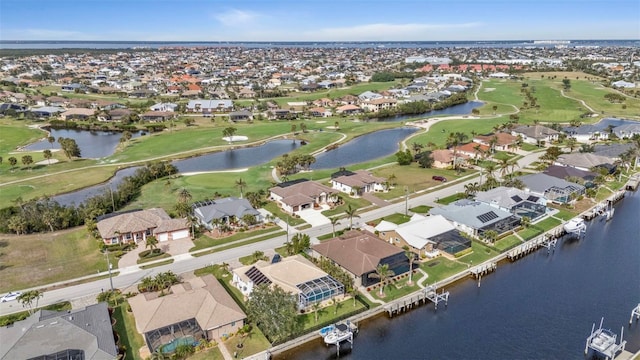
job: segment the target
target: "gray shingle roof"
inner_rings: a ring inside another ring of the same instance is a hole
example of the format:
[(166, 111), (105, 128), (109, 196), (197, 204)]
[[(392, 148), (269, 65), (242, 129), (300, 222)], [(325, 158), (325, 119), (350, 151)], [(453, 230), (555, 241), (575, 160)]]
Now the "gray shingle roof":
[(538, 173), (536, 174), (532, 174), (519, 177), (519, 178), (525, 185), (529, 189), (534, 192), (541, 193), (541, 194), (553, 187), (562, 188), (560, 189), (568, 188), (572, 187), (576, 189), (582, 189), (584, 192), (584, 186), (574, 183), (570, 182), (542, 173)]
[(430, 214), (435, 215), (441, 215), (450, 221), (465, 225), (475, 229), (479, 229), (487, 226), (512, 216), (512, 213), (498, 209), (487, 204), (471, 200), (463, 199), (442, 207), (430, 209)]
[(240, 199), (232, 197), (221, 199), (205, 203), (206, 205), (194, 207), (194, 215), (203, 223), (209, 223), (214, 219), (218, 219), (226, 217), (234, 216), (240, 220), (246, 214), (257, 216), (261, 214), (252, 207), (248, 200), (244, 199)]

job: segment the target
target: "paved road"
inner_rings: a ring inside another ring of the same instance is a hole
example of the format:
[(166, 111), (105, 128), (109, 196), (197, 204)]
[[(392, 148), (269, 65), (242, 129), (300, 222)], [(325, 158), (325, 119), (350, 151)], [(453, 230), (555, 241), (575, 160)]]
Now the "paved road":
[[(283, 235), (271, 239), (202, 256), (185, 259), (178, 257), (174, 263), (145, 270), (138, 270), (130, 272), (123, 268), (121, 273), (112, 278), (114, 287), (122, 289), (138, 283), (143, 277), (152, 276), (158, 273), (171, 270), (175, 273), (179, 274), (195, 270), (212, 264), (228, 262), (256, 251), (266, 251), (283, 245), (286, 241), (287, 237)], [(405, 213), (405, 208), (410, 208), (420, 205), (435, 206), (436, 198), (443, 198), (457, 192), (464, 192), (464, 185), (478, 180), (477, 177), (471, 177), (452, 185), (444, 184), (437, 190), (410, 198), (405, 203), (404, 201), (368, 211), (353, 219), (354, 226), (395, 213)], [(69, 301), (93, 294), (97, 295), (102, 289), (106, 290), (110, 288), (109, 278), (62, 288), (45, 292), (39, 302), (39, 307), (63, 301)], [(25, 310), (16, 300), (5, 303), (0, 303), (0, 315), (4, 315)], [(301, 231), (313, 238), (329, 233), (333, 230), (330, 223)], [(537, 160), (542, 153), (531, 153), (520, 159), (518, 163), (521, 168)], [(342, 220), (338, 229), (348, 226), (348, 220)]]

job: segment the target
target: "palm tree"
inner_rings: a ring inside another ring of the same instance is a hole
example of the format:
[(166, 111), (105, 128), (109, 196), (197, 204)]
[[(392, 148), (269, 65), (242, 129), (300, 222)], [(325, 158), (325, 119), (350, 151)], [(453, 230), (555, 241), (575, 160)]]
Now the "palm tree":
[(53, 144), (54, 144), (56, 140), (55, 137), (51, 136), (50, 135), (47, 139), (50, 144), (50, 147), (53, 148)]
[(386, 282), (390, 277), (395, 275), (396, 274), (392, 271), (394, 270), (389, 269), (389, 264), (384, 263), (386, 264), (379, 264), (376, 268), (374, 273), (369, 274), (370, 277), (376, 278), (380, 279), (380, 289), (379, 296), (383, 297), (383, 289)]
[(415, 256), (414, 252), (412, 252), (408, 246), (404, 246), (403, 248), (405, 252), (404, 255), (408, 258), (410, 267), (409, 272), (409, 280), (407, 284), (410, 285), (412, 284), (412, 280), (413, 264), (415, 260)]
[(577, 140), (573, 137), (568, 137), (566, 140), (566, 146), (570, 149), (570, 153), (572, 153), (575, 148), (577, 148), (578, 144)]
[(414, 152), (414, 154), (418, 154), (422, 149), (425, 146), (421, 144), (416, 142), (413, 142), (412, 144), (412, 148)]
[(181, 188), (178, 194), (178, 201), (181, 203), (187, 203), (190, 199), (191, 201), (192, 196), (189, 191), (185, 188)]
[(479, 185), (478, 182), (472, 182), (474, 183), (469, 183), (465, 185), (465, 193), (468, 197), (472, 197), (473, 196), (477, 193), (479, 189)]
[(395, 186), (396, 184), (397, 177), (396, 176), (393, 172), (388, 178), (389, 183), (390, 181), (391, 186)]
[(43, 151), (43, 155), (44, 157), (48, 162), (49, 165), (51, 163), (50, 160), (52, 158), (52, 154), (51, 150), (47, 149)]
[(315, 317), (315, 321), (317, 324), (318, 320), (319, 312), (321, 311), (321, 307), (319, 302), (316, 302), (312, 304), (312, 308), (314, 312)]
[(156, 237), (152, 235), (146, 237), (145, 246), (145, 248), (156, 249), (157, 247), (158, 241)]
[(359, 217), (361, 216), (357, 215), (356, 216), (357, 209), (353, 208), (351, 204), (349, 204), (347, 210), (346, 208), (345, 213), (349, 218), (349, 229), (353, 228), (352, 227), (352, 221), (354, 217), (360, 218)]
[[(17, 301), (24, 307), (29, 307), (28, 311), (31, 316), (38, 306), (39, 299), (43, 297), (43, 293), (38, 290), (31, 290), (22, 293), (21, 295), (17, 297)], [(35, 306), (33, 305), (35, 300)]]
[(362, 187), (356, 185), (352, 187), (352, 190), (355, 197), (359, 197), (360, 195), (361, 190), (362, 192)]
[(165, 346), (161, 346), (154, 351), (155, 352), (151, 354), (150, 359), (153, 360), (166, 360), (170, 359), (170, 356), (169, 355), (164, 353), (163, 351), (163, 347)]
[(343, 305), (343, 303), (341, 302), (339, 302), (335, 300), (334, 301), (335, 308), (334, 315), (338, 315), (337, 314), (339, 310)]
[(227, 138), (229, 143), (231, 143), (233, 139), (234, 134), (238, 131), (237, 130), (235, 127), (226, 127), (222, 133), (224, 135), (222, 136)]
[(329, 219), (332, 226), (332, 237), (335, 237), (335, 226), (339, 224), (340, 224), (339, 218), (337, 217), (330, 217)]
[(239, 188), (240, 192), (240, 197), (242, 200), (243, 196), (243, 190), (247, 185), (247, 184), (242, 178), (238, 178), (240, 179), (236, 180), (235, 185)]

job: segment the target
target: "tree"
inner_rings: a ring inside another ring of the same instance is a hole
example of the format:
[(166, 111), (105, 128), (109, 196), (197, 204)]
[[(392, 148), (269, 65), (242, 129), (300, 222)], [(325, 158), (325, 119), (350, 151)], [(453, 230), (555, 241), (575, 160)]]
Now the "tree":
[(339, 224), (340, 224), (339, 218), (337, 217), (330, 217), (329, 219), (332, 226), (332, 237), (335, 237), (335, 226)]
[(31, 155), (24, 155), (21, 160), (23, 165), (27, 166), (30, 170), (30, 166), (33, 162), (33, 159)]
[(235, 183), (236, 187), (238, 187), (240, 191), (240, 198), (243, 198), (243, 191), (245, 187), (246, 189), (247, 183), (241, 178), (239, 178)]
[(47, 139), (47, 140), (50, 144), (51, 150), (53, 147), (53, 143), (54, 145), (56, 138), (52, 136), (48, 136)]
[(431, 151), (426, 151), (416, 155), (418, 164), (419, 164), (421, 168), (430, 168), (433, 166), (434, 160), (431, 155)]
[[(32, 290), (23, 292), (19, 297), (18, 295), (17, 301), (24, 307), (28, 307), (28, 311), (31, 316), (34, 313), (38, 306), (39, 299), (43, 297), (43, 293), (38, 290)], [(35, 306), (34, 304), (35, 301)]]
[(395, 275), (395, 273), (390, 269), (389, 268), (389, 264), (384, 263), (386, 264), (379, 264), (376, 268), (374, 273), (369, 274), (370, 277), (377, 278), (380, 280), (380, 289), (379, 296), (383, 297), (383, 289), (386, 282), (389, 278)]
[(150, 236), (146, 236), (145, 244), (145, 248), (156, 249), (157, 247), (158, 241), (156, 237), (152, 235), (148, 235)]
[(416, 259), (415, 256), (416, 256), (414, 252), (407, 246), (405, 245), (403, 248), (405, 252), (404, 254), (408, 259), (410, 267), (409, 272), (409, 280), (407, 284), (410, 285), (412, 284), (412, 282), (413, 264)]
[(321, 309), (321, 304), (318, 302), (316, 302), (312, 304), (312, 309), (314, 313), (315, 321), (317, 324), (318, 320), (319, 313)]
[(571, 84), (570, 79), (566, 79), (566, 78), (562, 80), (563, 84), (564, 91), (565, 90), (570, 90), (571, 86)]
[(256, 208), (256, 209), (261, 207), (262, 205), (262, 196), (260, 193), (256, 192), (246, 192), (248, 193), (244, 194), (247, 200), (248, 200), (252, 207)]
[(453, 149), (454, 169), (457, 170), (458, 168), (457, 153), (457, 147), (462, 144), (464, 144), (468, 137), (465, 133), (459, 132), (451, 133), (447, 136), (446, 146)]
[(488, 230), (483, 233), (483, 236), (488, 242), (493, 243), (494, 243), (497, 238), (499, 234), (494, 230)]
[(228, 127), (224, 129), (222, 133), (223, 135), (223, 137), (227, 138), (229, 143), (231, 143), (233, 139), (234, 134), (238, 131), (237, 130), (235, 127)]
[(410, 165), (413, 160), (413, 157), (410, 152), (407, 148), (406, 151), (399, 151), (395, 154), (399, 165)]
[(43, 156), (48, 162), (50, 165), (50, 159), (52, 158), (52, 154), (51, 150), (47, 149), (43, 151)]
[(566, 145), (570, 150), (570, 152), (574, 152), (572, 151), (577, 148), (578, 144), (577, 140), (573, 137), (568, 137), (566, 140)]
[(498, 108), (498, 107), (497, 105), (493, 105), (492, 107), (493, 113), (493, 115), (495, 115)]
[(192, 196), (189, 191), (185, 188), (181, 188), (179, 192), (178, 193), (178, 201), (181, 203), (187, 203), (191, 200)]
[(74, 157), (79, 157), (81, 156), (81, 152), (79, 147), (74, 139), (68, 138), (59, 137), (58, 140), (65, 155), (68, 159), (72, 159)]
[(257, 250), (253, 252), (252, 255), (253, 262), (257, 262), (257, 261), (265, 259), (265, 257), (264, 252)]
[(469, 197), (473, 197), (479, 190), (479, 186), (478, 182), (472, 182), (474, 183), (469, 183), (464, 186), (465, 190), (465, 194)]
[(298, 254), (304, 252), (310, 248), (310, 239), (309, 235), (302, 233), (296, 233), (292, 238), (291, 242), (287, 244), (288, 249), (287, 250), (288, 254), (291, 255)]
[(176, 347), (175, 352), (174, 354), (177, 359), (184, 359), (188, 357), (194, 353), (195, 352), (195, 348), (190, 344), (181, 344)]
[(349, 204), (347, 209), (345, 210), (345, 214), (348, 216), (349, 220), (349, 229), (353, 228), (352, 227), (352, 222), (354, 217), (360, 218), (359, 217), (361, 216), (357, 215), (356, 216), (357, 209), (352, 207), (352, 206), (353, 205)]
[(521, 224), (524, 228), (528, 228), (531, 224), (531, 218), (527, 217), (528, 216), (523, 216), (521, 219)]
[(257, 325), (270, 340), (272, 342), (281, 341), (294, 334), (300, 330), (302, 325), (297, 318), (297, 302), (295, 297), (278, 286), (271, 287), (265, 284), (255, 286), (246, 305), (246, 312), (250, 321)]
[(415, 142), (412, 143), (412, 148), (415, 154), (417, 155), (424, 146), (422, 144)]

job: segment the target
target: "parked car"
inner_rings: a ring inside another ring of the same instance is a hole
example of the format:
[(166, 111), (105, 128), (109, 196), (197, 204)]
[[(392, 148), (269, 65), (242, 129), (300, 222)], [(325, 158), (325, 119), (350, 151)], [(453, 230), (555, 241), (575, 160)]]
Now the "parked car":
[(434, 175), (433, 177), (432, 175), (432, 180), (443, 182), (445, 182), (448, 180), (443, 176), (438, 176)]
[(2, 297), (0, 300), (2, 302), (12, 301), (16, 299), (21, 295), (21, 292), (9, 292), (9, 293), (3, 296)]

